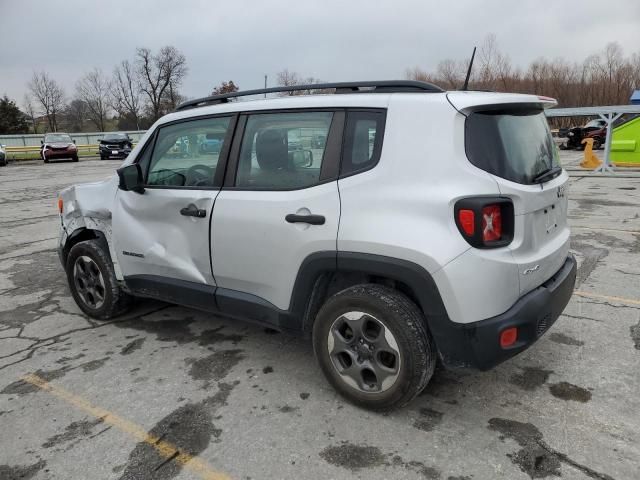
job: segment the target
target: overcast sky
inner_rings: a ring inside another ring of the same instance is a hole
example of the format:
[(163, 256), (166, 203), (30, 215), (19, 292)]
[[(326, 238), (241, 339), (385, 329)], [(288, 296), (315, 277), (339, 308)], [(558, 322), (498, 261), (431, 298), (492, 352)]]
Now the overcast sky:
[(618, 41), (627, 55), (640, 49), (640, 0), (607, 2), (600, 0), (563, 1), (520, 0), (488, 1), (456, 0), (452, 1), (314, 0), (231, 0), (227, 1), (205, 0), (62, 1), (0, 0), (0, 95), (5, 93), (20, 103), (33, 70), (44, 69), (62, 84), (68, 96), (72, 95), (76, 80), (85, 72), (97, 66), (109, 74), (117, 62), (134, 56), (136, 46), (145, 46), (155, 51), (165, 45), (173, 45), (186, 54), (189, 70), (182, 92), (189, 97), (205, 96), (222, 80), (232, 80), (243, 89), (261, 88), (266, 73), (272, 86), (276, 73), (284, 68), (328, 81), (404, 78), (407, 66), (431, 70), (444, 58), (467, 58), (474, 44), (480, 44), (487, 33), (495, 33), (500, 49), (509, 55), (514, 64), (524, 66), (537, 57), (561, 57), (580, 61), (590, 54), (600, 52), (608, 42)]

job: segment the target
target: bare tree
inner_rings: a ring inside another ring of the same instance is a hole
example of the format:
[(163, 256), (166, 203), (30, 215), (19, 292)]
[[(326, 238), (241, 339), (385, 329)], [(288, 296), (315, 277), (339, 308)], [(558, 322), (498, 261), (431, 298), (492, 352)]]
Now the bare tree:
[(88, 117), (94, 124), (99, 131), (105, 131), (106, 122), (109, 109), (109, 99), (110, 85), (108, 80), (100, 69), (96, 68), (85, 75), (76, 83), (76, 94), (78, 98), (86, 104)]
[(31, 97), (28, 93), (25, 93), (23, 99), (23, 107), (25, 112), (27, 116), (30, 120), (34, 134), (38, 134), (37, 124), (36, 119), (36, 110), (34, 106), (33, 101)]
[(110, 97), (111, 107), (117, 112), (120, 117), (127, 117), (135, 123), (137, 131), (140, 129), (141, 106), (141, 100), (139, 82), (137, 81), (135, 67), (127, 60), (123, 60), (120, 64), (115, 67), (111, 84), (110, 93)]
[(163, 104), (166, 108), (168, 98), (170, 104), (175, 104), (178, 98), (178, 90), (187, 71), (186, 59), (184, 55), (173, 46), (166, 46), (161, 49), (159, 53), (154, 55), (149, 48), (137, 48), (136, 57), (138, 82), (141, 90), (147, 98), (151, 116), (154, 121), (163, 114)]
[[(323, 82), (319, 79), (312, 76), (307, 77), (303, 77), (296, 72), (291, 72), (287, 69), (286, 69), (277, 73), (277, 85), (286, 87), (290, 86), (311, 85)], [(306, 90), (301, 90), (284, 92), (280, 93), (280, 96), (292, 96), (316, 93), (327, 93), (321, 89), (308, 89)]]
[(224, 81), (218, 86), (215, 87), (210, 95), (217, 95), (236, 92), (240, 89), (232, 80), (228, 81), (228, 82)]
[[(565, 107), (622, 104), (626, 104), (633, 90), (640, 87), (640, 51), (626, 58), (621, 48), (617, 43), (609, 43), (600, 53), (589, 56), (580, 63), (558, 58), (551, 60), (539, 58), (530, 63), (526, 69), (521, 70), (513, 66), (508, 56), (501, 52), (495, 36), (491, 34), (486, 37), (478, 52), (469, 87), (489, 90), (547, 95), (557, 99), (560, 105)], [(469, 61), (457, 62), (450, 59), (445, 59), (439, 63), (434, 73), (415, 67), (406, 71), (406, 78), (436, 83), (446, 88), (457, 88), (461, 83)], [(558, 126), (566, 126), (584, 121), (581, 119), (561, 118), (552, 120)]]
[(61, 86), (44, 71), (34, 72), (31, 80), (28, 85), (31, 92), (35, 100), (42, 109), (42, 113), (47, 117), (48, 126), (50, 131), (57, 131), (58, 126), (57, 119), (58, 115), (64, 107), (64, 92)]
[(85, 123), (86, 120), (89, 115), (89, 109), (87, 104), (84, 100), (78, 99), (73, 99), (66, 108), (65, 113), (66, 119), (70, 129), (73, 131), (80, 132), (84, 131)]

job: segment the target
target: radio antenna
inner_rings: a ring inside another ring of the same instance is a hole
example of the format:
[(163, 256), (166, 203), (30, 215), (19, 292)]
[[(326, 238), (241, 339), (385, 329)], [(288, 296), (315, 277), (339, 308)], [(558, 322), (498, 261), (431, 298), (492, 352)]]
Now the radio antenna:
[(461, 90), (465, 91), (468, 90), (468, 85), (471, 73), (475, 55), (476, 51), (476, 47), (474, 46), (472, 55), (468, 68), (466, 76), (465, 81)]

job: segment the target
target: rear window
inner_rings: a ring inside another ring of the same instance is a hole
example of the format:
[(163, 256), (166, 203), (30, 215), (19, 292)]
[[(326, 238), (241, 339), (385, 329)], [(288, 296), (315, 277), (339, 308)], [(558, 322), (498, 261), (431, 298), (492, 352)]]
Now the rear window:
[(465, 139), (467, 156), (471, 163), (479, 168), (499, 177), (522, 184), (532, 184), (535, 177), (546, 170), (559, 166), (558, 155), (543, 110), (474, 112), (467, 118)]

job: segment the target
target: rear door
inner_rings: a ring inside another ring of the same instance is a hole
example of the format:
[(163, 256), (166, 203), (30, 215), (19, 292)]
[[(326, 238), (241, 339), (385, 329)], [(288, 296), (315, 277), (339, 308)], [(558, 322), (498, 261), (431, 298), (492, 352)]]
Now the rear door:
[[(228, 152), (236, 117), (227, 115), (181, 121), (161, 126), (149, 142), (138, 160), (145, 175), (146, 182), (144, 194), (118, 190), (113, 214), (114, 239), (119, 262), (124, 276), (130, 278), (142, 275), (151, 276), (154, 281), (167, 282), (177, 280), (210, 285), (216, 284), (212, 274), (209, 242), (211, 215), (215, 199), (222, 183), (225, 158)], [(225, 138), (221, 149), (204, 148), (210, 138)]]
[(242, 298), (248, 302), (269, 303), (282, 310), (289, 309), (293, 287), (300, 267), (309, 255), (319, 252), (335, 257), (340, 208), (337, 180), (344, 112), (324, 110), (310, 111), (296, 111), (270, 113), (253, 113), (241, 117), (225, 180), (225, 184), (216, 201), (212, 225), (212, 242), (213, 270), (217, 281), (219, 304), (224, 305), (225, 298)]
[[(567, 220), (567, 201), (566, 190), (568, 179), (567, 173), (559, 168), (558, 153), (541, 106), (511, 104), (486, 110), (479, 110), (469, 114), (466, 121), (466, 149), (469, 160), (478, 167), (492, 174), (498, 185), (501, 195), (512, 198), (515, 213), (514, 238), (509, 247), (519, 267), (520, 294), (524, 294), (537, 287), (556, 273), (565, 262), (569, 248), (569, 230)], [(538, 180), (541, 173), (555, 169), (557, 173)]]

